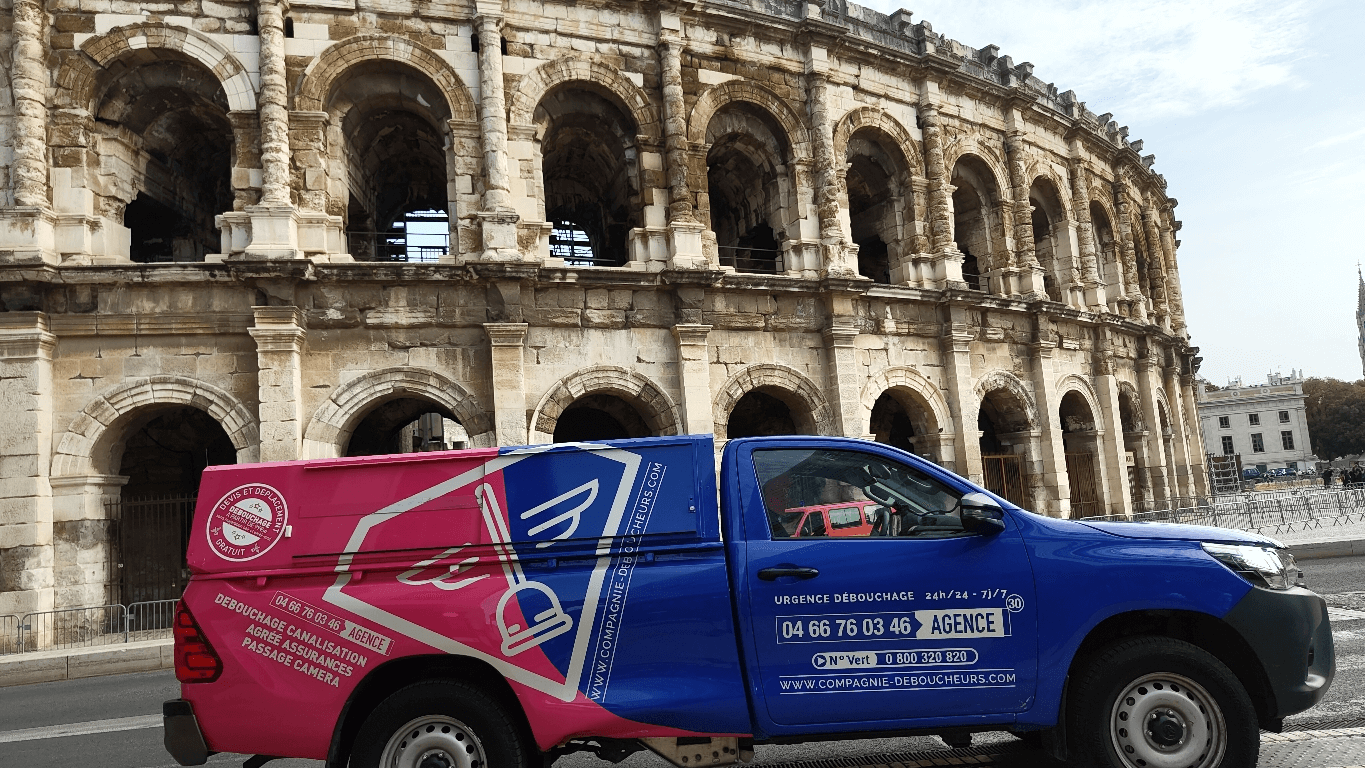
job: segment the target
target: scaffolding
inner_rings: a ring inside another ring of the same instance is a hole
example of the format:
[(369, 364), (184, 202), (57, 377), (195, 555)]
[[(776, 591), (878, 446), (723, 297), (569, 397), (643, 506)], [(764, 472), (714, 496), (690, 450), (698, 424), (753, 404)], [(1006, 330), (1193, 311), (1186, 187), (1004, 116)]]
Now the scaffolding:
[(1207, 460), (1208, 472), (1211, 492), (1216, 495), (1238, 492), (1242, 490), (1242, 465), (1240, 454), (1216, 455), (1208, 453)]

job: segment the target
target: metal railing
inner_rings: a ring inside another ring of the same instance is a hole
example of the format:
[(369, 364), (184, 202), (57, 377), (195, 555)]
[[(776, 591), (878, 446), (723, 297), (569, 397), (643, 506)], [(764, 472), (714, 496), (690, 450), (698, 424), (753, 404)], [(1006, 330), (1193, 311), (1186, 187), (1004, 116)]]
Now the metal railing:
[[(448, 234), (444, 236), (445, 243), (428, 245), (418, 244), (410, 244), (408, 235), (403, 231), (387, 232), (371, 232), (351, 231), (347, 233), (349, 252), (356, 261), (430, 263), (438, 262), (449, 250)], [(431, 238), (440, 236), (423, 234), (416, 237)]]
[(1207, 497), (1184, 497), (1173, 499), (1161, 509), (1137, 512), (1131, 516), (1111, 515), (1088, 518), (1094, 520), (1185, 523), (1243, 530), (1271, 535), (1365, 523), (1365, 486), (1353, 486), (1328, 488), (1308, 486), (1264, 491), (1251, 491)]
[(0, 615), (0, 656), (19, 652), (18, 627), (21, 618), (16, 615)]
[(782, 251), (734, 246), (717, 246), (719, 253), (719, 261), (722, 266), (729, 266), (743, 272), (777, 274), (784, 272)]
[(169, 638), (172, 632), (176, 600), (159, 600), (131, 604), (127, 606), (117, 604), (29, 613), (21, 617), (0, 616), (0, 654), (79, 648)]

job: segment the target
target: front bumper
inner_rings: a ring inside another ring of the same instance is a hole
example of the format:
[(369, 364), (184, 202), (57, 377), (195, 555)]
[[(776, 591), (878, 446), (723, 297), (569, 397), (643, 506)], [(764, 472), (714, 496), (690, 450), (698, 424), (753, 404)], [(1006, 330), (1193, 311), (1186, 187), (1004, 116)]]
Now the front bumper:
[(1307, 710), (1318, 702), (1328, 690), (1335, 673), (1334, 647), (1325, 599), (1313, 592), (1302, 588), (1279, 591), (1253, 587), (1225, 617), (1226, 622), (1237, 630), (1254, 651), (1266, 675), (1273, 701), (1273, 718), (1278, 719)]
[(182, 699), (163, 702), (164, 746), (171, 755), (181, 766), (205, 765), (210, 754), (194, 713), (190, 702)]

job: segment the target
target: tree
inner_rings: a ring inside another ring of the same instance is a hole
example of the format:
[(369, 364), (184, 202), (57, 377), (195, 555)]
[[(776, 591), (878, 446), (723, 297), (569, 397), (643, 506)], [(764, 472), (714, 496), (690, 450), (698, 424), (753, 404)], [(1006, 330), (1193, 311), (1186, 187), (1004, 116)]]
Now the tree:
[(1346, 382), (1330, 378), (1309, 378), (1304, 381), (1303, 388), (1306, 399), (1306, 416), (1313, 451), (1320, 459), (1329, 460), (1349, 455), (1365, 453), (1365, 381)]

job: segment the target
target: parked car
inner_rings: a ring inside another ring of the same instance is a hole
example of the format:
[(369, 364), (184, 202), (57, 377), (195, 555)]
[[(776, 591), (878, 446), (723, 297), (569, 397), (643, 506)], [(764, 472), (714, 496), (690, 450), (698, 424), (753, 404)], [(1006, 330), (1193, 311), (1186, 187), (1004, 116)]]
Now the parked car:
[[(923, 732), (960, 744), (973, 732), (1001, 730), (1037, 735), (1050, 754), (1087, 768), (1168, 765), (1232, 768), (1256, 762), (1260, 732), (1319, 701), (1334, 675), (1334, 649), (1325, 602), (1306, 588), (1292, 556), (1271, 539), (1240, 531), (1192, 526), (1060, 520), (1032, 514), (935, 465), (886, 445), (843, 438), (781, 437), (729, 440), (720, 459), (719, 484), (709, 435), (212, 467), (204, 471), (187, 554), (192, 576), (175, 615), (175, 665), (182, 696), (164, 704), (164, 743), (180, 765), (200, 765), (216, 751), (325, 760), (329, 766), (529, 768), (580, 749), (614, 761), (646, 748), (679, 768), (726, 765), (748, 758), (756, 744)], [(874, 536), (865, 509), (885, 505), (914, 520), (891, 536)], [(797, 513), (826, 524), (824, 534), (781, 535)], [(833, 534), (849, 499), (856, 501), (858, 536)]]

